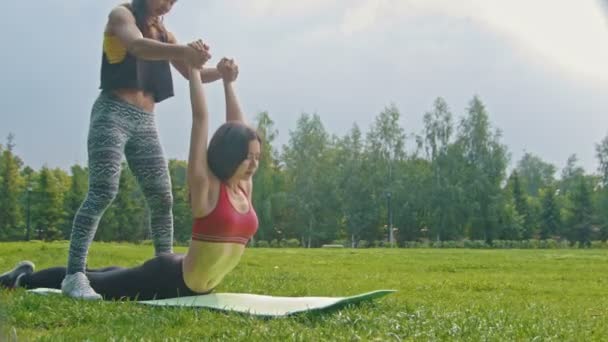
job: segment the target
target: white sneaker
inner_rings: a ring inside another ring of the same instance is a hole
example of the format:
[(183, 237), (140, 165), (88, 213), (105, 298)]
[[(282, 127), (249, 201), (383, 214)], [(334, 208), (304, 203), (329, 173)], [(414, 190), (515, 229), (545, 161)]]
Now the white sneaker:
[(102, 296), (94, 291), (90, 284), (88, 279), (84, 273), (80, 272), (75, 272), (77, 273), (67, 275), (62, 282), (61, 287), (62, 293), (67, 296), (78, 299), (89, 300), (101, 300)]
[(16, 281), (24, 275), (34, 273), (35, 265), (30, 261), (25, 260), (18, 263), (12, 270), (0, 275), (0, 285), (5, 287), (12, 288), (18, 287), (18, 282)]

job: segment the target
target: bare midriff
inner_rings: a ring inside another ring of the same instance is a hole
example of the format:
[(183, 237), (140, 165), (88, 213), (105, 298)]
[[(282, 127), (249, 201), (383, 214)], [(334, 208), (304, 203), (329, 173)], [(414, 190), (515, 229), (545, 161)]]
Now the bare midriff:
[(231, 272), (238, 264), (245, 250), (245, 245), (236, 243), (225, 243), (198, 241), (193, 240), (183, 261), (183, 275), (185, 283), (192, 291), (203, 293), (211, 290), (217, 286), (229, 272)]
[(111, 92), (124, 101), (145, 111), (153, 114), (155, 107), (155, 103), (153, 95), (138, 89), (116, 89)]

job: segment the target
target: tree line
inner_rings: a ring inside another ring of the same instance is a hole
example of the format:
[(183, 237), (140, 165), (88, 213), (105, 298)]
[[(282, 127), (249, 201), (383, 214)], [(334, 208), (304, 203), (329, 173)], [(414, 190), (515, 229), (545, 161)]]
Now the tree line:
[[(355, 122), (344, 136), (328, 134), (318, 114), (301, 114), (285, 145), (278, 148), (274, 145), (278, 133), (268, 112), (258, 113), (254, 124), (264, 141), (259, 169), (254, 178), (253, 202), (261, 223), (254, 240), (297, 241), (301, 246), (315, 247), (338, 240), (347, 241), (350, 246), (357, 247), (361, 241), (393, 241), (400, 247), (414, 241), (446, 241), (483, 240), (489, 245), (498, 240), (554, 239), (588, 247), (593, 240), (607, 241), (608, 230), (608, 137), (594, 146), (600, 168), (589, 175), (578, 163), (576, 155), (570, 156), (559, 174), (557, 167), (528, 152), (510, 169), (510, 153), (501, 140), (501, 131), (491, 124), (489, 112), (477, 95), (469, 103), (463, 114), (456, 118), (443, 98), (437, 98), (425, 116), (422, 132), (407, 132), (401, 125), (402, 116), (395, 105), (387, 106), (364, 133)], [(37, 171), (29, 167), (14, 153), (15, 137), (10, 134), (5, 145), (0, 145), (0, 241), (32, 239), (50, 240), (69, 239), (73, 216), (86, 195), (88, 180), (88, 168), (74, 164), (69, 171), (44, 167)], [(149, 219), (144, 197), (126, 164), (122, 170), (119, 194), (101, 220), (95, 239), (99, 241), (121, 241), (138, 242), (149, 239)], [(185, 161), (169, 160), (169, 166), (173, 188), (175, 241), (186, 242), (190, 239), (192, 219), (189, 211)]]

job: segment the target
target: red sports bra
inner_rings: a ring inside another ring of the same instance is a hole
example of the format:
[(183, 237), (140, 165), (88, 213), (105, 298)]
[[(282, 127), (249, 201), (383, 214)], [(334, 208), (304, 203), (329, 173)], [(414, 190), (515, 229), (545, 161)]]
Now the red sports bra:
[[(255, 211), (250, 202), (248, 212), (244, 213), (239, 213), (233, 206), (228, 197), (225, 184), (220, 183), (220, 189), (218, 201), (215, 208), (206, 216), (194, 219), (192, 233), (192, 240), (209, 242), (230, 243), (237, 243), (246, 245), (249, 239), (254, 235), (258, 228), (258, 219)], [(243, 189), (239, 188), (244, 194)]]

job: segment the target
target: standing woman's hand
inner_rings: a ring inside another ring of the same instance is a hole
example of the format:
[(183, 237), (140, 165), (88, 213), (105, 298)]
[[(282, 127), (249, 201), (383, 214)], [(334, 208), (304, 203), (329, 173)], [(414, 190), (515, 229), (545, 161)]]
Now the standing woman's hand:
[(209, 51), (209, 47), (200, 40), (198, 40), (188, 44), (184, 58), (185, 61), (190, 67), (194, 68), (201, 69), (206, 62), (211, 59), (211, 55)]

